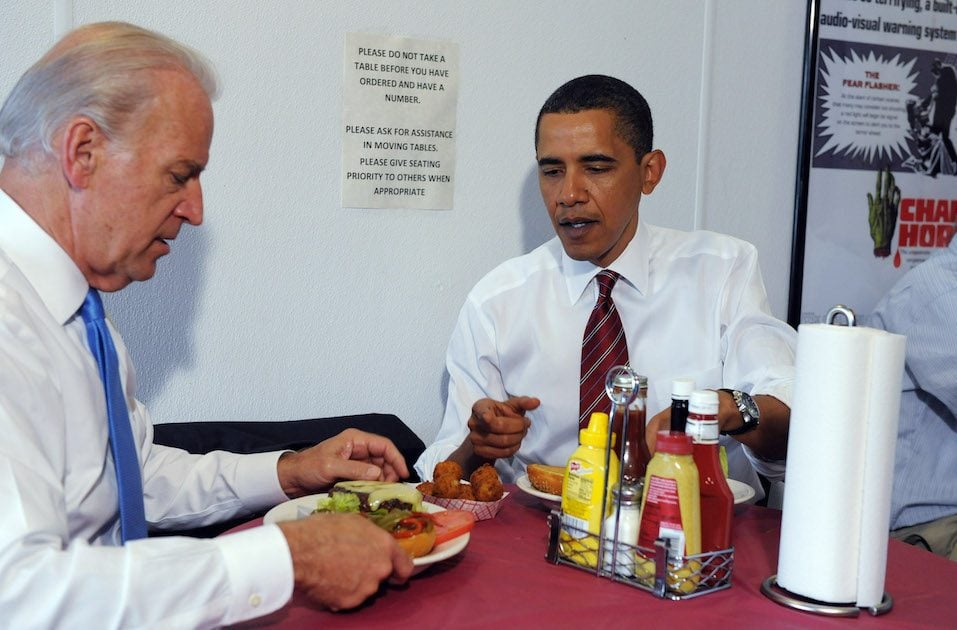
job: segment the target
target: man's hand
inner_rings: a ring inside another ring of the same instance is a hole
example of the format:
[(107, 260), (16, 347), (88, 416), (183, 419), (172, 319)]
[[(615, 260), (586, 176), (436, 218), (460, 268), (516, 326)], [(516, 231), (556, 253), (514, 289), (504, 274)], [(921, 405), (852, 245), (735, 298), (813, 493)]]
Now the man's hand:
[(661, 431), (666, 431), (670, 430), (670, 419), (671, 407), (667, 408), (653, 416), (646, 424), (646, 442), (650, 453), (654, 453), (656, 449), (657, 432)]
[(394, 481), (408, 476), (408, 470), (402, 455), (389, 438), (355, 429), (347, 429), (338, 435), (300, 452), (282, 454), (278, 464), (278, 476), (283, 491), (291, 498), (323, 490), (341, 479)]
[(518, 451), (530, 425), (530, 420), (525, 417), (525, 412), (537, 408), (541, 401), (535, 397), (512, 397), (503, 402), (486, 399), (479, 400), (472, 406), (472, 414), (468, 422), (470, 431), (468, 439), (476, 456), (488, 460), (509, 457)]
[(873, 252), (875, 257), (886, 257), (890, 255), (892, 238), (895, 230), (901, 196), (901, 192), (895, 183), (894, 177), (889, 167), (878, 171), (876, 184), (875, 195), (867, 194), (869, 213), (869, 223), (871, 236), (874, 246)]
[(335, 611), (356, 607), (377, 591), (381, 582), (389, 577), (394, 582), (403, 583), (411, 574), (414, 564), (389, 533), (357, 514), (323, 514), (278, 524), (286, 538), (293, 562), (295, 587), (315, 603)]
[(448, 458), (459, 463), (467, 476), (482, 464), (513, 455), (518, 451), (530, 425), (530, 420), (525, 417), (525, 413), (538, 407), (541, 403), (538, 398), (522, 396), (509, 398), (505, 401), (496, 401), (488, 398), (477, 401), (472, 408), (472, 414), (468, 422), (469, 433), (461, 445)]
[[(758, 456), (773, 460), (786, 458), (790, 411), (788, 406), (772, 396), (766, 395), (755, 395), (754, 399), (760, 411), (761, 417), (759, 427), (751, 432), (732, 437), (750, 448)], [(731, 395), (724, 391), (719, 391), (719, 430), (732, 430), (740, 427), (743, 422), (741, 415)], [(655, 415), (647, 424), (646, 439), (650, 453), (655, 451), (657, 432), (670, 430), (670, 407)]]

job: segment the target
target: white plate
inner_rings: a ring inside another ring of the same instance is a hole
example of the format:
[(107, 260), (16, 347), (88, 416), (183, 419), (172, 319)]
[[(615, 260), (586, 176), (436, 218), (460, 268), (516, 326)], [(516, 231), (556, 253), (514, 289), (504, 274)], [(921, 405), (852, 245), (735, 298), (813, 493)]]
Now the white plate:
[(534, 488), (528, 478), (527, 474), (524, 474), (516, 479), (516, 485), (523, 491), (531, 495), (547, 501), (560, 504), (562, 498), (561, 496), (543, 492)]
[(734, 497), (734, 503), (739, 504), (747, 502), (755, 496), (755, 490), (749, 485), (743, 482), (728, 478), (727, 481)]
[[(755, 496), (755, 490), (748, 484), (732, 479), (727, 479), (728, 483), (733, 495), (735, 504), (739, 504), (747, 502)], [(523, 491), (529, 494), (550, 502), (561, 503), (561, 496), (542, 492), (533, 488), (526, 474), (517, 478), (516, 485)]]
[[(326, 492), (290, 500), (275, 506), (266, 513), (263, 519), (264, 524), (268, 524), (294, 520), (310, 515), (316, 507), (319, 500), (327, 497)], [(428, 566), (456, 555), (466, 547), (470, 538), (470, 531), (457, 537), (435, 546), (430, 554), (413, 559), (414, 570), (413, 575), (418, 573)], [(424, 501), (422, 507), (424, 512), (432, 513), (446, 511), (441, 507)]]

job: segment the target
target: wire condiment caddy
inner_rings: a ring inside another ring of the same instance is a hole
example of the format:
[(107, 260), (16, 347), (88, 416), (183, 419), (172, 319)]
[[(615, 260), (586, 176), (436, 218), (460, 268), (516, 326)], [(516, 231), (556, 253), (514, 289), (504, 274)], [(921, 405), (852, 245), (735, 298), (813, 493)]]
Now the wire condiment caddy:
[[(548, 517), (549, 537), (545, 560), (592, 573), (596, 576), (629, 585), (661, 598), (684, 600), (730, 588), (734, 561), (733, 548), (683, 556), (683, 543), (667, 537), (658, 537), (652, 549), (619, 539), (622, 502), (622, 492), (614, 492), (613, 516), (601, 521), (597, 534), (581, 528), (576, 519), (567, 519), (561, 510), (552, 510)], [(605, 475), (600, 505), (608, 505), (613, 487), (621, 488), (632, 480), (624, 480), (624, 468), (617, 479), (609, 479), (609, 465), (613, 450), (612, 426), (617, 416), (622, 416), (621, 435), (628, 435), (630, 416), (629, 410), (648, 380), (628, 366), (614, 366), (606, 375), (606, 392), (612, 402), (605, 453)]]

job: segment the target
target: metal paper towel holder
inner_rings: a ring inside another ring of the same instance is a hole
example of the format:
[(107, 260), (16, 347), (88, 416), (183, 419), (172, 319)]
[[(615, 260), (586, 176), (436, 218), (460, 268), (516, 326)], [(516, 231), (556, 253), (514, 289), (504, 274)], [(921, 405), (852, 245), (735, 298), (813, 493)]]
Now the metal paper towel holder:
[[(777, 584), (777, 573), (765, 579), (761, 585), (761, 592), (770, 599), (778, 604), (806, 612), (828, 616), (855, 617), (859, 615), (861, 608), (853, 604), (834, 604), (808, 598), (792, 593)], [(856, 319), (853, 309), (843, 305), (836, 305), (828, 311), (824, 319), (826, 324), (837, 325), (835, 321), (838, 315), (843, 316), (846, 321), (846, 326), (851, 327), (856, 326)], [(880, 604), (864, 608), (874, 617), (888, 612), (893, 608), (893, 599), (888, 593), (884, 592)]]
[[(775, 574), (764, 580), (761, 585), (761, 592), (775, 603), (802, 611), (826, 616), (855, 617), (859, 615), (861, 608), (853, 604), (834, 604), (808, 598), (792, 593), (777, 584), (777, 575)], [(893, 606), (893, 598), (885, 591), (879, 604), (864, 608), (873, 616), (884, 614), (890, 611)]]
[(838, 304), (829, 310), (824, 319), (824, 323), (828, 324), (837, 325), (835, 321), (838, 315), (842, 315), (846, 321), (846, 326), (851, 327), (856, 326), (856, 318), (853, 309), (844, 305)]

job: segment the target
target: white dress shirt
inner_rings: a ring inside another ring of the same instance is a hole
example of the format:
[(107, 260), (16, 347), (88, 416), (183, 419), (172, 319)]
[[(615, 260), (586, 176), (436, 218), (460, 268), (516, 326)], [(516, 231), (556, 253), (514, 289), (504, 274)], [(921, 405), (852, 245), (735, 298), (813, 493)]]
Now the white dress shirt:
[[(4, 191), (0, 191), (0, 498), (0, 618), (6, 628), (208, 627), (238, 622), (276, 610), (290, 598), (293, 586), (292, 563), (284, 537), (275, 525), (208, 540), (179, 537), (144, 539), (121, 545), (115, 472), (110, 450), (104, 390), (78, 310), (88, 290), (86, 279), (65, 252)], [(152, 425), (146, 409), (134, 397), (134, 375), (128, 351), (116, 331), (112, 331), (134, 437), (143, 471), (146, 518), (152, 528), (169, 529), (208, 524), (285, 501), (276, 473), (277, 453), (243, 456), (219, 452), (202, 456), (152, 444)]]
[[(694, 378), (698, 389), (728, 387), (756, 394), (769, 394), (790, 405), (794, 374), (795, 330), (771, 315), (754, 246), (731, 237), (703, 231), (688, 233), (639, 223), (638, 233), (622, 254), (608, 268), (622, 274), (611, 293), (626, 332), (631, 367), (648, 378), (648, 419), (670, 405), (671, 383), (676, 377)], [(502, 400), (510, 396), (527, 395), (541, 398), (541, 406), (527, 414), (532, 423), (517, 455), (496, 464), (504, 480), (513, 482), (530, 462), (564, 466), (578, 442), (580, 360), (583, 331), (599, 294), (593, 278), (601, 269), (588, 262), (569, 259), (556, 237), (528, 254), (505, 262), (479, 281), (466, 299), (447, 349), (447, 369), (450, 377), (445, 417), (435, 441), (418, 460), (415, 468), (423, 479), (431, 479), (435, 464), (447, 458), (466, 439), (472, 404), (483, 397)], [(753, 485), (759, 498), (764, 495), (753, 467), (773, 480), (783, 479), (784, 463), (763, 461), (730, 437), (721, 437), (728, 450), (731, 477)]]

